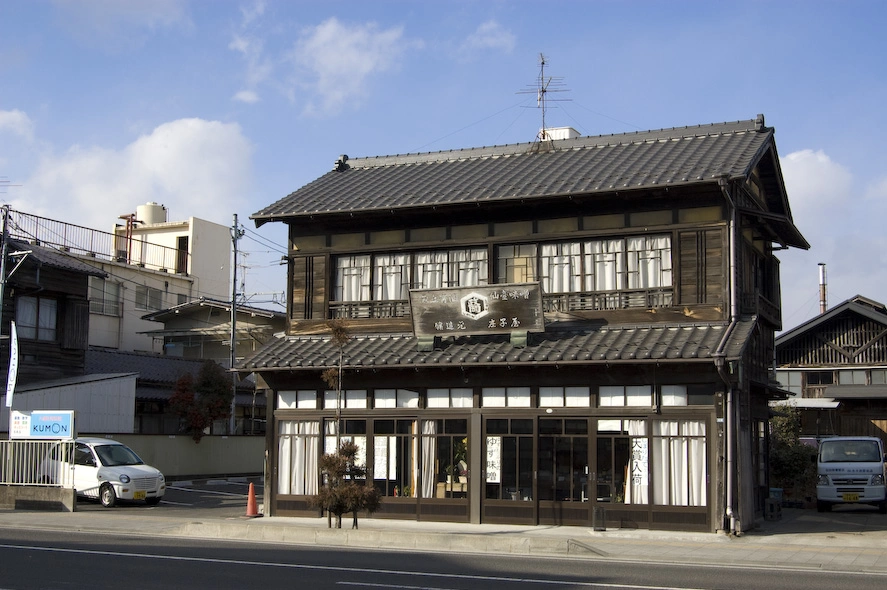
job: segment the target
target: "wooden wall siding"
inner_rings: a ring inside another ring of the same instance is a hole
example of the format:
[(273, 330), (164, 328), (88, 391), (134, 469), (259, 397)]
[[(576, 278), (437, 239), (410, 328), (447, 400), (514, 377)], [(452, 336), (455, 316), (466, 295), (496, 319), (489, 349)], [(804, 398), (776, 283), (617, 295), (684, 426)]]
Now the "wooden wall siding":
[(839, 417), (840, 423), (839, 434), (845, 436), (875, 436), (880, 437), (887, 445), (887, 419), (873, 417), (864, 415), (853, 415), (841, 414)]
[(724, 233), (721, 228), (698, 231), (679, 232), (678, 249), (680, 276), (679, 305), (699, 304), (721, 304), (725, 301), (726, 277), (725, 261)]
[(872, 365), (887, 364), (887, 325), (855, 315), (844, 315), (835, 318), (813, 333), (804, 334), (779, 349), (777, 360), (778, 366), (819, 366)]
[(291, 320), (326, 319), (327, 281), (327, 267), (325, 255), (295, 257), (293, 261), (293, 267), (291, 297)]
[(59, 327), (61, 331), (60, 338), (62, 348), (85, 351), (88, 345), (89, 315), (88, 301), (84, 299), (77, 299), (69, 298), (64, 303), (64, 316), (59, 319)]

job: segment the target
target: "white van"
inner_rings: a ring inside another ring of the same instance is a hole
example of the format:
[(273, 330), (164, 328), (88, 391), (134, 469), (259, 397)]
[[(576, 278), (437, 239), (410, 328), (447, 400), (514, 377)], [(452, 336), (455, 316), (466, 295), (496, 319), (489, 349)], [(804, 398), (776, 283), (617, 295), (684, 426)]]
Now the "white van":
[(71, 446), (60, 445), (48, 455), (41, 468), (42, 477), (46, 482), (54, 484), (73, 485), (78, 496), (97, 499), (106, 507), (112, 507), (120, 500), (141, 500), (153, 505), (158, 504), (165, 493), (166, 486), (163, 474), (155, 468), (145, 464), (134, 451), (120, 442), (104, 438), (76, 438), (72, 449), (73, 457), (66, 456)]
[(887, 514), (887, 495), (885, 461), (884, 445), (880, 438), (863, 436), (844, 436), (824, 439), (820, 442), (817, 459), (817, 508), (819, 512), (829, 511), (834, 504), (858, 503), (874, 505), (878, 507), (880, 513)]

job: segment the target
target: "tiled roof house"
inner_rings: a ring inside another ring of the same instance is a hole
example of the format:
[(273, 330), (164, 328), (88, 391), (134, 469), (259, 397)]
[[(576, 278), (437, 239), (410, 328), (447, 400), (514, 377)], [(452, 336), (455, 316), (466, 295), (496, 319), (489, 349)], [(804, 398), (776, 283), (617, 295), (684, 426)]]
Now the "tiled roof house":
[[(377, 517), (456, 521), (588, 525), (597, 518), (613, 526), (698, 530), (744, 530), (762, 515), (767, 486), (765, 455), (769, 400), (782, 395), (771, 381), (774, 335), (781, 327), (778, 249), (810, 247), (792, 221), (772, 130), (760, 115), (754, 120), (625, 134), (395, 156), (337, 159), (332, 170), (251, 216), (258, 225), (278, 221), (289, 225), (287, 329), (238, 366), (259, 376), (270, 388), (269, 502), (271, 515), (316, 514), (306, 501), (320, 483), (315, 459), (334, 448), (336, 432), (357, 442), (384, 503)], [(341, 396), (322, 376), (342, 362)], [(349, 338), (340, 348), (331, 337), (331, 325), (344, 327)]]

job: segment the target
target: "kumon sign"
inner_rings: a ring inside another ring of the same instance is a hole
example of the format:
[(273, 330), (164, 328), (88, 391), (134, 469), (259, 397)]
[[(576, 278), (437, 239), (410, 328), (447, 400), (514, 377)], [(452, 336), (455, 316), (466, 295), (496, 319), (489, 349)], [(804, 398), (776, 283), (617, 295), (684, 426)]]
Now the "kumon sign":
[(68, 410), (47, 411), (41, 410), (11, 412), (10, 439), (59, 439), (66, 440), (76, 438), (74, 427), (74, 411)]
[(427, 290), (410, 290), (410, 303), (415, 336), (447, 336), (497, 334), (520, 332), (544, 332), (541, 288), (539, 283), (520, 283)]

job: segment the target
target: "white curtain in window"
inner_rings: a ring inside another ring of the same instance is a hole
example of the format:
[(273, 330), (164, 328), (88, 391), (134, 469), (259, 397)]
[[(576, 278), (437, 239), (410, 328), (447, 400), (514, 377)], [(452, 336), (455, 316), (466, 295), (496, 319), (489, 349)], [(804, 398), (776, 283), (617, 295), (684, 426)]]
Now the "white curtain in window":
[(662, 505), (689, 506), (703, 506), (706, 502), (705, 422), (689, 420), (691, 421), (654, 421), (653, 444), (654, 466), (653, 475), (654, 503)]
[(705, 422), (701, 420), (689, 420), (684, 422), (684, 434), (689, 437), (688, 452), (688, 467), (687, 471), (689, 480), (688, 504), (692, 506), (705, 506), (707, 502), (706, 435)]
[(454, 281), (450, 286), (471, 286), (486, 285), (488, 274), (487, 250), (483, 248), (459, 250), (450, 252), (450, 258), (453, 269), (452, 273)]
[(404, 300), (409, 298), (408, 292), (410, 283), (410, 256), (406, 254), (394, 254), (390, 255), (376, 255), (374, 266), (374, 287), (373, 299), (380, 301)]
[(318, 421), (284, 421), (280, 423), (278, 451), (278, 493), (290, 495), (313, 495), (317, 493), (319, 473), (318, 468), (319, 435), (320, 425)]
[(545, 293), (560, 293), (577, 292), (581, 290), (581, 278), (580, 274), (581, 262), (581, 243), (562, 243), (560, 244), (547, 244), (542, 246), (541, 257), (541, 267), (542, 288)]
[(663, 406), (684, 406), (688, 405), (687, 387), (683, 385), (663, 385), (661, 391)]
[(367, 301), (370, 297), (370, 256), (365, 254), (360, 256), (345, 256), (337, 258), (337, 269), (336, 300), (341, 301)]
[(436, 479), (436, 471), (435, 467), (437, 454), (436, 420), (427, 420), (422, 422), (422, 461), (421, 498), (433, 498), (435, 493)]
[(446, 251), (441, 251), (437, 252), (421, 252), (414, 255), (416, 270), (416, 288), (423, 289), (438, 289), (449, 286), (448, 266), (447, 261), (448, 257)]
[(609, 291), (623, 288), (624, 263), (622, 254), (624, 245), (622, 240), (600, 240), (585, 243), (586, 259), (586, 280), (585, 291)]
[(649, 492), (648, 478), (650, 469), (649, 464), (650, 459), (645, 424), (644, 420), (625, 420), (629, 436), (630, 452), (629, 464), (627, 465), (625, 499), (625, 504), (647, 504)]
[(16, 320), (18, 336), (22, 338), (36, 339), (37, 335), (37, 297), (19, 297), (16, 301)]
[(658, 236), (656, 237), (636, 237), (627, 239), (628, 289), (638, 289), (671, 286), (671, 252), (669, 236)]

